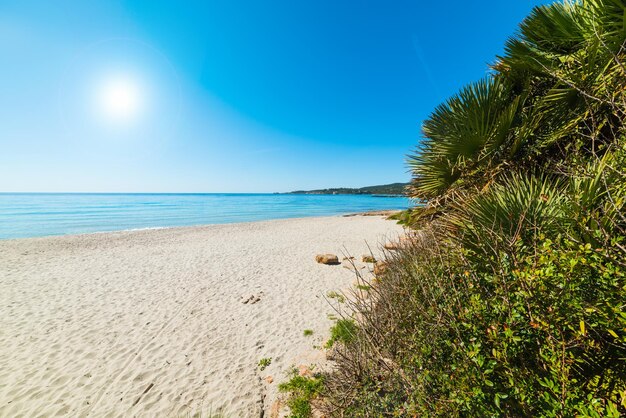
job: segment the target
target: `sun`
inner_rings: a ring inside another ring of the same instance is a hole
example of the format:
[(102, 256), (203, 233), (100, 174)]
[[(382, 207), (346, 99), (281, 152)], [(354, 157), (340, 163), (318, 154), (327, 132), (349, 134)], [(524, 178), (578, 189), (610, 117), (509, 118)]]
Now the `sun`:
[(98, 114), (108, 122), (117, 124), (133, 122), (138, 118), (143, 106), (143, 95), (142, 90), (138, 81), (129, 76), (123, 75), (117, 75), (108, 77), (101, 81), (96, 92), (96, 102)]

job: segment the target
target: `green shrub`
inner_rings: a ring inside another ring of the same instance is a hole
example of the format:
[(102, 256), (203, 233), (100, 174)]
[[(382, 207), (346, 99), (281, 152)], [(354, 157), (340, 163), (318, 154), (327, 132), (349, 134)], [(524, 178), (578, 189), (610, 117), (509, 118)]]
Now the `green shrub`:
[(331, 331), (330, 347), (336, 340), (336, 369), (325, 377), (324, 406), (330, 416), (540, 416), (553, 417), (626, 415), (626, 92), (625, 5), (623, 1), (584, 0), (537, 7), (521, 25), (519, 33), (508, 42), (488, 78), (468, 86), (437, 108), (424, 124), (424, 139), (408, 161), (414, 177), (409, 193), (422, 204), (395, 217), (417, 229), (412, 244), (388, 255), (387, 268), (372, 284), (360, 276), (360, 286), (370, 287), (367, 292), (357, 292), (345, 302), (359, 321), (337, 322)]
[(327, 341), (326, 346), (328, 348), (332, 347), (335, 343), (340, 342), (344, 344), (348, 344), (354, 340), (356, 336), (357, 328), (356, 323), (351, 319), (347, 319), (338, 319), (335, 324), (330, 331), (331, 335), (329, 340)]
[[(372, 287), (375, 303), (366, 297), (355, 305), (360, 321), (359, 333), (367, 336), (339, 349), (338, 372), (328, 377), (329, 404), (339, 403), (344, 414), (368, 416), (412, 414), (430, 416), (455, 415), (484, 416), (618, 416), (626, 411), (626, 314), (624, 300), (626, 289), (626, 258), (623, 208), (626, 185), (626, 164), (617, 150), (608, 173), (600, 173), (606, 199), (600, 199), (581, 212), (581, 184), (595, 173), (598, 165), (586, 165), (572, 181), (550, 192), (532, 185), (536, 178), (519, 178), (505, 187), (496, 187), (472, 200), (493, 204), (469, 203), (453, 215), (453, 231), (443, 218), (418, 234), (414, 244), (395, 253), (382, 280)], [(499, 211), (509, 214), (499, 220)]]
[(575, 243), (561, 236), (552, 240), (540, 234), (535, 245), (517, 247), (515, 255), (503, 252), (500, 258), (481, 258), (458, 247), (426, 241), (400, 251), (383, 280), (376, 285), (377, 305), (374, 310), (365, 298), (357, 309), (364, 321), (358, 330), (369, 338), (352, 339), (350, 345), (339, 345), (338, 372), (328, 376), (328, 403), (339, 404), (345, 416), (415, 415), (422, 416), (463, 415), (474, 416), (538, 416), (610, 415), (611, 410), (622, 411), (626, 381), (626, 314), (624, 307), (626, 272), (605, 250)]
[(298, 370), (294, 368), (290, 373), (290, 378), (287, 382), (279, 384), (279, 391), (288, 394), (287, 405), (290, 409), (291, 414), (290, 417), (295, 418), (306, 418), (310, 417), (312, 412), (311, 401), (320, 394), (324, 387), (324, 379), (322, 375), (318, 374), (311, 376), (303, 376), (299, 375)]

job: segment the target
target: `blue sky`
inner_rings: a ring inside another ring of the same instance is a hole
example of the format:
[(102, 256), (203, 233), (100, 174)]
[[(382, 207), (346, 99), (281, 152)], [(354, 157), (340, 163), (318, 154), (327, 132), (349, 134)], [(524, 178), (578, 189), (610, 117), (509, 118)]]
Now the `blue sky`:
[[(420, 125), (436, 105), (470, 81), (483, 77), (507, 38), (538, 1), (356, 1), (231, 0), (211, 1), (57, 1), (5, 0), (0, 3), (0, 169), (0, 191), (139, 192), (269, 192), (326, 187), (355, 187), (409, 180), (404, 160), (420, 139)], [(115, 115), (106, 113), (110, 96)]]

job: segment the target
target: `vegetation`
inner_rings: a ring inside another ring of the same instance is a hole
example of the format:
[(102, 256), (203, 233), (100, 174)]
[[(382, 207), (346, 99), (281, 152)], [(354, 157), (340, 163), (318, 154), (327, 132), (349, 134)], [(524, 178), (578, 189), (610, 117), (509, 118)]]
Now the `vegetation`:
[(271, 365), (272, 359), (270, 358), (263, 358), (259, 361), (258, 365), (260, 370), (263, 371), (270, 365)]
[(486, 79), (468, 86), (435, 109), (423, 127), (424, 139), (409, 160), (413, 176), (409, 194), (423, 204), (398, 218), (418, 231), (412, 243), (388, 256), (387, 268), (372, 284), (359, 277), (368, 292), (356, 291), (345, 300), (358, 322), (343, 318), (334, 325), (330, 344), (336, 352), (336, 369), (324, 377), (322, 409), (330, 416), (618, 416), (626, 414), (626, 134), (626, 3), (622, 0), (583, 0), (538, 7), (525, 19)]
[(331, 335), (330, 339), (326, 342), (326, 348), (331, 348), (335, 343), (340, 342), (344, 344), (348, 344), (353, 340), (356, 335), (357, 331), (357, 327), (354, 321), (355, 320), (342, 318), (337, 320), (334, 326), (330, 329)]
[(290, 418), (306, 418), (310, 416), (312, 411), (311, 401), (318, 396), (323, 387), (323, 375), (317, 374), (312, 376), (300, 375), (297, 369), (294, 368), (290, 374), (290, 379), (286, 382), (279, 385), (279, 391), (289, 393), (287, 403), (291, 413)]
[(365, 187), (361, 188), (334, 188), (304, 191), (295, 191), (290, 193), (297, 194), (358, 194), (381, 195), (406, 195), (407, 193), (406, 189), (409, 183), (393, 183), (391, 184)]
[(336, 300), (339, 303), (345, 303), (345, 295), (342, 294), (335, 291), (329, 291), (327, 294), (327, 298)]
[(306, 329), (303, 331), (303, 335), (306, 336), (312, 336), (314, 332), (312, 332), (314, 331), (310, 329)]

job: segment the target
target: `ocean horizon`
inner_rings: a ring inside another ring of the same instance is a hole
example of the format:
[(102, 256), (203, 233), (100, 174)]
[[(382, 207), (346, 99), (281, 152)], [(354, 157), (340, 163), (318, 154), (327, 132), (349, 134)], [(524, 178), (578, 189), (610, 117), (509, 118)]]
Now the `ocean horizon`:
[(247, 222), (277, 219), (338, 215), (377, 210), (400, 210), (410, 207), (410, 199), (399, 196), (283, 194), (269, 193), (0, 193), (0, 240), (142, 229)]

